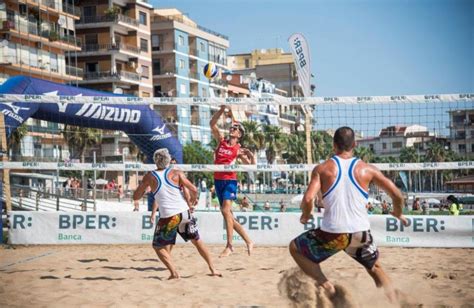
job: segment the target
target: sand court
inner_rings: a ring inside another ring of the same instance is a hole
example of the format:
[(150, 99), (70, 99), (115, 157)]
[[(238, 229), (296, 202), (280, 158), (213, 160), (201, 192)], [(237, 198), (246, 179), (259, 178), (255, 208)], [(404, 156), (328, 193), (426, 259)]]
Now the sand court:
[[(222, 278), (208, 276), (208, 269), (193, 245), (176, 245), (172, 254), (182, 279), (167, 281), (169, 274), (164, 265), (157, 258), (150, 246), (140, 245), (23, 246), (12, 248), (0, 247), (0, 307), (22, 307), (27, 306), (44, 307), (87, 306), (101, 307), (105, 306), (124, 307), (136, 306), (191, 307), (262, 306), (271, 307), (312, 306), (327, 307), (318, 295), (318, 291), (306, 277), (296, 273), (295, 265), (286, 247), (257, 246), (252, 256), (248, 257), (243, 246), (236, 247), (236, 252), (228, 258), (217, 258), (222, 246), (209, 246), (218, 270), (223, 274)], [(405, 248), (387, 248), (380, 248), (383, 265), (397, 287), (407, 294), (413, 304), (459, 306), (469, 307), (474, 301), (472, 289), (474, 282), (474, 261), (472, 249)], [(360, 307), (391, 307), (380, 290), (376, 289), (371, 279), (362, 267), (343, 253), (338, 254), (322, 264), (323, 269), (330, 279), (341, 286), (351, 299), (352, 305)]]

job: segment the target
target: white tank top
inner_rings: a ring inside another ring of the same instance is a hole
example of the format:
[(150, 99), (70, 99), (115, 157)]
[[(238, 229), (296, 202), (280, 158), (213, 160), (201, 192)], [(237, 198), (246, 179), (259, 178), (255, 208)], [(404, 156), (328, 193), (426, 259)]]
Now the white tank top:
[(359, 158), (342, 159), (334, 155), (331, 159), (336, 163), (338, 171), (335, 182), (323, 196), (325, 210), (323, 216), (321, 227), (322, 230), (330, 233), (351, 233), (369, 230), (370, 226), (366, 205), (368, 200), (368, 194), (358, 183), (354, 175), (354, 170)]
[(171, 169), (170, 168), (160, 171), (155, 170), (151, 172), (157, 181), (157, 186), (156, 190), (152, 192), (155, 200), (158, 204), (159, 208), (159, 218), (165, 218), (170, 217), (188, 210), (189, 208), (185, 200), (181, 191), (180, 187), (176, 185), (168, 178), (168, 174)]

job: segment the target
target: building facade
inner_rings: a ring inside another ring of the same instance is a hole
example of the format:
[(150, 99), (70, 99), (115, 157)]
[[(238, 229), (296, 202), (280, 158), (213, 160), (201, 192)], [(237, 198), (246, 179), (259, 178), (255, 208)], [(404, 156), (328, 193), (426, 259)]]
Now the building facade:
[(408, 126), (390, 126), (382, 129), (377, 137), (372, 137), (358, 140), (357, 145), (371, 149), (375, 155), (382, 157), (387, 157), (391, 156), (395, 157), (399, 156), (402, 149), (406, 147), (415, 147), (418, 151), (419, 155), (424, 155), (428, 148), (428, 144), (434, 141), (442, 141), (442, 139), (436, 137), (434, 133), (430, 132), (427, 127), (416, 125), (412, 125)]
[(72, 0), (2, 0), (0, 4), (0, 83), (12, 76), (21, 75), (35, 77), (61, 83), (74, 83), (82, 80), (82, 71), (77, 68), (75, 53), (81, 50), (81, 42), (76, 38), (75, 21), (79, 19), (81, 11), (74, 5)]
[[(227, 49), (230, 43), (226, 36), (201, 26), (176, 9), (155, 9), (151, 27), (152, 34), (151, 38), (152, 44), (154, 97), (166, 96), (173, 97), (227, 97), (227, 82), (221, 78), (221, 72), (227, 70)], [(173, 130), (183, 144), (193, 141), (199, 141), (206, 145), (211, 141), (211, 132), (209, 126), (209, 121), (215, 109), (197, 104), (193, 106), (177, 106), (155, 107)], [(204, 66), (210, 62), (215, 63), (219, 69), (219, 76), (211, 80), (207, 79), (203, 72)]]
[(449, 126), (450, 130), (450, 137), (451, 149), (458, 154), (463, 157), (467, 159), (474, 157), (474, 108), (469, 110), (454, 110), (449, 112), (450, 122)]
[(141, 97), (153, 97), (153, 81), (151, 67), (151, 40), (150, 25), (152, 13), (152, 6), (145, 2), (134, 0), (78, 0), (77, 3), (80, 7), (82, 14), (81, 18), (76, 23), (77, 35), (83, 43), (82, 50), (78, 54), (78, 64), (84, 71), (84, 79), (79, 82), (80, 86), (103, 91), (133, 95)]

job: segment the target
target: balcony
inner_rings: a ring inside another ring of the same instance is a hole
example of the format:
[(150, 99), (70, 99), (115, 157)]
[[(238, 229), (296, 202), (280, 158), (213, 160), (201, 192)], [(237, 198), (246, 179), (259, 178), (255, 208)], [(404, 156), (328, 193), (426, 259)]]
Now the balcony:
[(44, 43), (48, 43), (41, 40), (41, 38), (45, 38), (51, 43), (55, 42), (64, 43), (76, 47), (81, 45), (80, 40), (72, 36), (66, 35), (61, 35), (56, 31), (57, 25), (48, 23), (37, 24), (37, 23), (24, 20), (20, 19), (14, 20), (10, 20), (0, 19), (0, 31), (10, 31), (10, 33), (17, 35), (21, 37), (26, 37), (30, 40)]
[(295, 122), (297, 121), (297, 116), (292, 114), (285, 113), (281, 113), (280, 116), (280, 118), (290, 121)]
[(90, 56), (90, 53), (107, 52), (124, 51), (132, 53), (136, 55), (140, 55), (140, 51), (139, 48), (132, 45), (121, 43), (112, 44), (108, 43), (110, 44), (86, 44), (82, 47), (82, 51), (77, 55), (80, 56)]
[(29, 4), (28, 7), (35, 10), (43, 10), (41, 11), (48, 10), (50, 13), (55, 12), (59, 13), (62, 12), (67, 13), (76, 17), (80, 17), (81, 11), (79, 7), (70, 4), (65, 1), (57, 0), (26, 0), (34, 5)]
[(124, 15), (119, 14), (117, 15), (113, 15), (91, 16), (83, 16), (80, 20), (76, 22), (76, 28), (78, 28), (83, 25), (88, 25), (98, 23), (116, 23), (121, 22), (134, 27), (138, 27), (139, 25), (139, 21), (137, 20)]
[(158, 46), (152, 46), (152, 52), (171, 52), (174, 50), (178, 49), (178, 45), (175, 43), (160, 43), (160, 45)]
[(178, 68), (164, 68), (157, 70), (153, 70), (153, 76), (156, 77), (174, 77), (174, 74), (177, 74), (178, 70)]
[(188, 75), (189, 75), (189, 78), (199, 80), (199, 76), (198, 72), (194, 71), (190, 71)]
[(184, 19), (182, 15), (171, 15), (167, 16), (156, 16), (152, 19), (154, 23), (160, 22), (173, 21), (179, 22), (181, 23), (192, 27), (221, 38), (228, 41), (229, 37), (220, 33), (217, 32), (190, 22)]
[(126, 81), (140, 82), (140, 75), (131, 72), (125, 71), (121, 70), (123, 71), (117, 72), (106, 71), (98, 72), (88, 72), (84, 73), (84, 78), (83, 76), (84, 81), (97, 81), (110, 82), (123, 81), (128, 82)]
[(66, 65), (66, 74), (72, 76), (83, 77), (84, 73), (82, 68)]
[(65, 2), (63, 2), (63, 11), (69, 14), (79, 17), (81, 17), (81, 8), (67, 3)]

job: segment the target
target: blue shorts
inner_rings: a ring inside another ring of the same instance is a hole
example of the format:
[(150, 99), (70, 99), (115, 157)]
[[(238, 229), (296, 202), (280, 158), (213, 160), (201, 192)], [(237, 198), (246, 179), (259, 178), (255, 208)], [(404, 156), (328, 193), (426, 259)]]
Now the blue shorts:
[(224, 200), (236, 200), (237, 196), (237, 180), (221, 180), (215, 179), (215, 191), (219, 201), (221, 207), (223, 204)]

